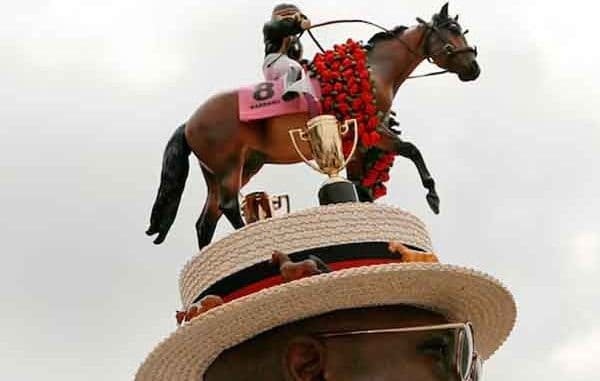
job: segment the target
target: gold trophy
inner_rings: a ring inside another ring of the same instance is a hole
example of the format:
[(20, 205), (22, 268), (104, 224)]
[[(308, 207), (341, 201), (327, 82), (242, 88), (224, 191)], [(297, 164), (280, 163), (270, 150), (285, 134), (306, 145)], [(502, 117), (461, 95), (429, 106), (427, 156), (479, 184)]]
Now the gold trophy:
[[(295, 149), (304, 162), (316, 171), (328, 175), (328, 179), (321, 187), (319, 191), (319, 200), (321, 205), (345, 202), (357, 202), (358, 198), (354, 184), (339, 175), (349, 162), (357, 146), (358, 140), (358, 127), (355, 119), (349, 119), (340, 124), (334, 115), (320, 115), (309, 120), (305, 128), (289, 130), (289, 134)], [(350, 132), (350, 125), (353, 125), (354, 135), (353, 146), (348, 158), (344, 158), (341, 136)], [(309, 161), (301, 151), (294, 135), (299, 134), (301, 140), (309, 143), (311, 152), (316, 164)]]
[(255, 222), (262, 219), (271, 218), (278, 215), (282, 215), (290, 212), (290, 205), (289, 196), (285, 194), (270, 196), (265, 192), (254, 192), (245, 196), (241, 204), (242, 214), (247, 224)]

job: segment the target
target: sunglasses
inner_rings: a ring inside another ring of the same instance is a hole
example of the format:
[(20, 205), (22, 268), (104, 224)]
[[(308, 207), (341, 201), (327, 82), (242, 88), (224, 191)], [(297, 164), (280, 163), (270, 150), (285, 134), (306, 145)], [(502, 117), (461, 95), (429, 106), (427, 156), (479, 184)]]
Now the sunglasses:
[(366, 330), (348, 331), (316, 334), (317, 337), (326, 338), (373, 334), (399, 333), (414, 332), (425, 332), (439, 330), (452, 330), (455, 336), (454, 339), (455, 351), (454, 366), (458, 380), (463, 381), (480, 381), (482, 374), (482, 361), (475, 350), (473, 329), (470, 322), (464, 323), (456, 323), (436, 325), (399, 328)]

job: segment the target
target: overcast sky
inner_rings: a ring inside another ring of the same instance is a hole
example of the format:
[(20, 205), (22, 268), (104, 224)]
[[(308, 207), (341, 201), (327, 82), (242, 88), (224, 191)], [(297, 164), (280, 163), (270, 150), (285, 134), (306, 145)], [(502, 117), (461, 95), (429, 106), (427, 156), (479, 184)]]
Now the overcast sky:
[[(0, 14), (0, 216), (2, 261), (0, 267), (0, 380), (129, 380), (150, 350), (175, 328), (174, 311), (180, 306), (177, 284), (180, 268), (195, 252), (194, 225), (206, 192), (199, 169), (193, 164), (179, 215), (165, 244), (155, 247), (144, 234), (157, 185), (163, 147), (171, 133), (212, 93), (261, 79), (262, 28), (274, 1), (57, 0), (4, 2)], [(399, 157), (392, 171), (389, 194), (379, 201), (411, 210), (429, 226), (436, 250), (444, 262), (471, 266), (495, 275), (511, 288), (519, 305), (518, 325), (507, 343), (486, 365), (486, 380), (593, 381), (600, 375), (600, 213), (598, 163), (600, 148), (599, 6), (590, 0), (550, 1), (507, 1), (455, 0), (449, 11), (461, 13), (460, 23), (471, 30), (468, 39), (479, 47), (482, 75), (477, 82), (466, 84), (451, 75), (407, 82), (394, 100), (404, 137), (419, 146), (438, 185), (442, 210), (439, 216), (430, 213), (413, 163)], [(442, 0), (380, 1), (318, 1), (299, 2), (314, 22), (345, 18), (364, 18), (383, 25), (414, 24), (416, 16), (428, 18), (442, 6)], [(245, 189), (290, 193), (294, 210), (316, 205), (316, 190), (322, 178), (304, 165), (265, 168)], [(350, 38), (365, 40), (376, 31), (367, 26), (343, 25), (316, 31), (325, 46)], [(232, 230), (223, 218), (217, 232), (220, 237)], [(315, 52), (314, 46), (307, 40), (307, 57)], [(425, 63), (417, 71), (433, 69)]]

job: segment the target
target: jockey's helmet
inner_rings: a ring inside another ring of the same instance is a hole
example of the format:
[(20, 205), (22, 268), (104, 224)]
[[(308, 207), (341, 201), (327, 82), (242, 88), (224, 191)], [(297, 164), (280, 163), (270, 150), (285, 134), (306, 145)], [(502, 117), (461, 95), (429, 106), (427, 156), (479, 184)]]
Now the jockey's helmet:
[(294, 14), (298, 13), (302, 14), (300, 10), (297, 6), (292, 4), (283, 3), (277, 5), (273, 8), (272, 15), (272, 19), (280, 19), (282, 18), (294, 16)]

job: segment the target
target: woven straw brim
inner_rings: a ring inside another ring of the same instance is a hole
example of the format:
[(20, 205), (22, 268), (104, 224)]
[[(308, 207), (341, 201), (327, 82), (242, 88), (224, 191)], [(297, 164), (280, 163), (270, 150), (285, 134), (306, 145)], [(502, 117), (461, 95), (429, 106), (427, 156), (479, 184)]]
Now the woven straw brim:
[[(274, 249), (289, 254), (313, 248), (370, 242), (383, 242), (398, 241), (427, 252), (434, 251), (425, 224), (412, 214), (397, 207), (371, 203), (345, 203), (322, 206), (291, 213), (282, 217), (266, 219), (249, 225), (209, 245), (187, 263), (181, 273), (180, 280), (180, 287), (183, 309), (189, 308), (194, 299), (214, 283), (243, 269), (270, 258)], [(327, 253), (321, 258), (327, 262)]]
[(463, 267), (440, 264), (399, 263), (351, 268), (301, 279), (263, 290), (241, 298), (209, 311), (176, 330), (172, 335), (159, 344), (142, 365), (136, 376), (136, 381), (165, 380), (198, 381), (212, 362), (225, 350), (268, 330), (291, 322), (337, 310), (362, 307), (403, 304), (421, 306), (444, 314), (449, 320), (458, 322), (472, 321), (475, 331), (476, 346), (480, 355), (486, 360), (505, 341), (513, 327), (516, 316), (516, 308), (512, 295), (501, 283), (489, 275)]

